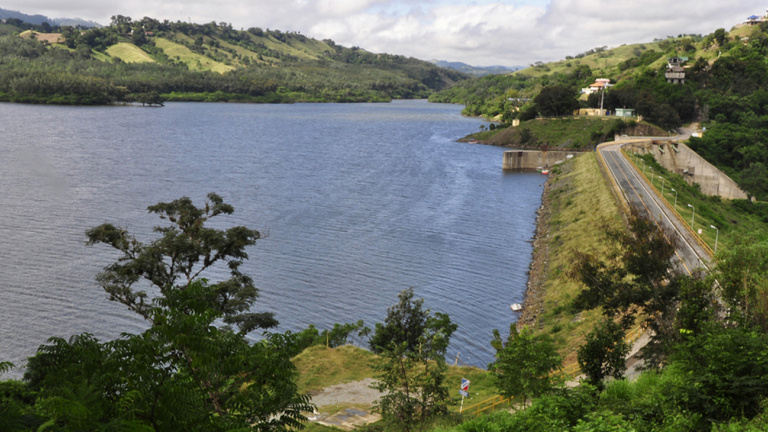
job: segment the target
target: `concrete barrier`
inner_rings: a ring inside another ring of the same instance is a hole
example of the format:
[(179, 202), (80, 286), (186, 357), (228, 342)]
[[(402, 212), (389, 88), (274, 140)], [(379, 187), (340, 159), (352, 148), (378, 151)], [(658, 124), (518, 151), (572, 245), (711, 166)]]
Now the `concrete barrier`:
[(682, 143), (658, 142), (649, 141), (645, 142), (628, 144), (624, 147), (625, 151), (641, 154), (651, 153), (659, 164), (669, 171), (679, 174), (690, 184), (698, 183), (703, 193), (710, 196), (718, 196), (728, 199), (748, 199), (748, 194), (739, 188), (736, 182), (692, 150), (686, 145)]
[(570, 158), (580, 154), (580, 152), (557, 150), (550, 150), (546, 151), (538, 150), (514, 150), (512, 151), (504, 151), (503, 170), (528, 171), (534, 171), (540, 169), (548, 169)]

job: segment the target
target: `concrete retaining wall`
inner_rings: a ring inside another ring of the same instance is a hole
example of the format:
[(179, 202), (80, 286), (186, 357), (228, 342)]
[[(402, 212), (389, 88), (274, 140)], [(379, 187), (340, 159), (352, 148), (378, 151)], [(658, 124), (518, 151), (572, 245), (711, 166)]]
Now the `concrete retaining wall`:
[(543, 151), (539, 150), (513, 150), (504, 152), (503, 167), (504, 170), (529, 171), (533, 171), (544, 168), (550, 168), (555, 165), (563, 162), (570, 157), (580, 154), (579, 152), (556, 150)]
[(698, 183), (703, 194), (717, 196), (728, 199), (747, 199), (748, 195), (738, 187), (735, 181), (697, 154), (686, 145), (681, 143), (661, 143), (645, 142), (626, 145), (623, 149), (641, 154), (652, 153), (658, 163), (668, 170), (683, 176), (689, 184)]

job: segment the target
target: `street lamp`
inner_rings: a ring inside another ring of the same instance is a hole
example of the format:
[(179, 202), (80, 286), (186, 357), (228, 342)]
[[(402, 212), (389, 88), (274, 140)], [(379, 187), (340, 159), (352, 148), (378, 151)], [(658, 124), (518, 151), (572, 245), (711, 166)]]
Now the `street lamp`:
[(662, 179), (662, 184), (661, 193), (663, 197), (664, 189), (664, 185), (665, 179), (661, 176), (658, 177), (661, 179)]
[(677, 195), (677, 191), (673, 188), (669, 189), (674, 192), (675, 192), (675, 196), (674, 205), (676, 211)]
[(716, 238), (714, 251), (715, 255), (717, 252), (717, 248), (719, 233), (719, 229), (713, 225), (710, 225), (711, 228), (716, 230)]
[(690, 204), (687, 205), (687, 206), (693, 209), (692, 220), (691, 225), (691, 229), (695, 228), (694, 227), (695, 211), (695, 207)]

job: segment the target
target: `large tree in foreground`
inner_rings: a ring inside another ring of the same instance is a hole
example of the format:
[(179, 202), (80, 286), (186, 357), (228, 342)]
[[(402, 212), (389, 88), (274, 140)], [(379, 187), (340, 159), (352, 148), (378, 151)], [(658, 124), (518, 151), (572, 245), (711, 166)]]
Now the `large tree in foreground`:
[[(217, 194), (209, 194), (206, 205), (199, 209), (187, 198), (150, 206), (149, 211), (170, 222), (169, 226), (156, 227), (159, 238), (146, 244), (109, 223), (87, 231), (90, 244), (106, 243), (124, 253), (118, 261), (106, 267), (97, 279), (110, 296), (152, 323), (142, 334), (124, 334), (117, 340), (101, 343), (88, 333), (68, 339), (53, 338), (30, 359), (25, 380), (38, 395), (34, 408), (47, 423), (40, 430), (56, 426), (58, 430), (192, 431), (293, 431), (301, 428), (306, 418), (302, 413), (313, 410), (308, 397), (299, 394), (295, 382), (295, 369), (290, 356), (297, 343), (295, 335), (265, 334), (260, 341), (251, 344), (244, 336), (249, 330), (277, 325), (272, 314), (253, 314), (249, 310), (258, 295), (253, 280), (238, 270), (247, 255), (245, 249), (260, 237), (260, 232), (239, 226), (222, 230), (205, 227), (210, 218), (234, 212)], [(228, 265), (231, 276), (228, 280), (210, 284), (202, 277), (205, 270), (220, 264)], [(229, 325), (221, 326), (221, 321), (240, 327), (237, 332)]]
[(185, 197), (167, 203), (163, 202), (148, 207), (148, 212), (156, 214), (169, 224), (153, 228), (160, 237), (145, 244), (123, 229), (107, 223), (86, 231), (89, 245), (106, 243), (124, 254), (114, 263), (108, 266), (96, 277), (99, 283), (109, 295), (111, 300), (118, 301), (151, 322), (156, 321), (150, 289), (156, 293), (155, 300), (162, 300), (174, 291), (185, 290), (207, 270), (215, 266), (227, 266), (231, 274), (228, 280), (215, 283), (215, 291), (208, 300), (210, 307), (222, 314), (224, 323), (238, 326), (242, 335), (258, 328), (270, 328), (276, 326), (277, 322), (272, 313), (254, 313), (250, 311), (258, 296), (258, 291), (250, 277), (242, 273), (239, 269), (244, 260), (248, 258), (245, 248), (253, 245), (262, 236), (258, 231), (242, 226), (237, 226), (222, 230), (207, 227), (206, 223), (216, 216), (233, 214), (234, 208), (216, 194), (210, 193), (204, 207), (196, 207), (189, 198)]

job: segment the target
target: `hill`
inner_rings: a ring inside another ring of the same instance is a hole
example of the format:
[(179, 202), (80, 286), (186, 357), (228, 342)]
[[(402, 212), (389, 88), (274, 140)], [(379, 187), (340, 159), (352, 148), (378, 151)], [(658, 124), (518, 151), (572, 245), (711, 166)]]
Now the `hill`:
[[(397, 55), (372, 53), (356, 47), (348, 48), (336, 44), (331, 40), (317, 40), (297, 33), (251, 28), (246, 31), (233, 29), (231, 25), (211, 23), (203, 25), (180, 22), (162, 22), (146, 17), (138, 21), (117, 14), (109, 26), (81, 31), (68, 26), (33, 25), (25, 23), (0, 28), (0, 57), (0, 101), (43, 103), (94, 104), (172, 100), (205, 101), (292, 102), (340, 102), (387, 101), (398, 98), (424, 98), (467, 78), (466, 74), (416, 59)], [(13, 35), (26, 30), (21, 39)]]
[(488, 66), (486, 67), (474, 66), (461, 62), (450, 62), (442, 60), (431, 60), (432, 63), (440, 67), (452, 69), (460, 71), (472, 76), (478, 77), (495, 74), (505, 74), (514, 72), (523, 68), (522, 66), (518, 66), (510, 68), (505, 66)]
[(95, 22), (78, 18), (57, 18), (53, 19), (39, 14), (27, 14), (20, 12), (0, 8), (0, 19), (3, 20), (11, 19), (34, 25), (41, 25), (44, 23), (48, 23), (49, 25), (68, 26), (80, 26), (84, 28), (97, 27), (101, 27), (101, 25)]

